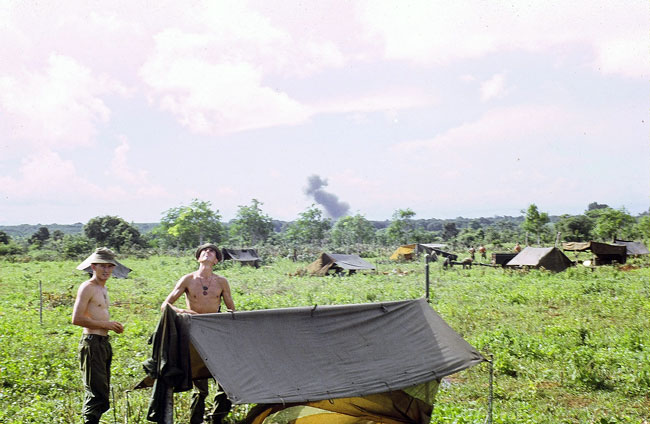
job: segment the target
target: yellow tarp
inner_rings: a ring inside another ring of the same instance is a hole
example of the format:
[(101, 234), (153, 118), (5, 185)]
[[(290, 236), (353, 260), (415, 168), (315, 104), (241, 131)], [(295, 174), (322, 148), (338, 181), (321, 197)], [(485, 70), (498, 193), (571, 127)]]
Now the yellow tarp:
[(408, 245), (403, 245), (396, 249), (394, 253), (390, 257), (391, 260), (411, 260), (415, 257), (416, 244), (410, 244)]

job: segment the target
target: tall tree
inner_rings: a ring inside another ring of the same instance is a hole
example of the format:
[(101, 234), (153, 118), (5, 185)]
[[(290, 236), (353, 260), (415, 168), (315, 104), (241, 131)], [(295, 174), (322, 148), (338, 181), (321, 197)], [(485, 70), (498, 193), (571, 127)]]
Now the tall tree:
[(562, 215), (559, 220), (554, 225), (557, 232), (561, 232), (563, 240), (571, 242), (583, 241), (587, 241), (591, 239), (591, 233), (594, 226), (594, 220), (586, 215), (578, 215), (574, 216), (568, 215)]
[(219, 243), (223, 238), (224, 228), (220, 220), (221, 216), (217, 210), (212, 211), (210, 202), (193, 199), (189, 206), (182, 206), (170, 209), (164, 212), (160, 224), (155, 230), (156, 235), (162, 237), (166, 243), (172, 246), (184, 248), (194, 247), (209, 241)]
[(308, 209), (300, 214), (300, 218), (288, 225), (284, 235), (285, 239), (292, 244), (322, 244), (326, 238), (331, 227), (331, 220), (327, 218), (323, 218), (323, 212), (313, 204)]
[(0, 231), (0, 243), (4, 244), (8, 244), (11, 240), (11, 238), (6, 232), (2, 231)]
[(414, 228), (412, 218), (417, 214), (409, 208), (405, 209), (399, 209), (393, 213), (391, 224), (388, 227), (386, 232), (389, 241), (398, 244), (403, 244), (408, 243), (413, 232)]
[(353, 216), (346, 216), (339, 219), (334, 225), (331, 232), (331, 240), (334, 245), (339, 246), (346, 246), (358, 243), (369, 243), (375, 240), (375, 229), (371, 222), (367, 220), (364, 216), (357, 214)]
[(251, 206), (240, 206), (236, 217), (233, 221), (230, 227), (231, 237), (241, 240), (244, 244), (253, 245), (266, 241), (273, 232), (273, 226), (272, 219), (267, 215), (263, 213), (260, 207), (263, 204), (256, 199), (252, 199)]
[(604, 241), (613, 241), (617, 236), (617, 234), (636, 223), (635, 219), (626, 212), (625, 208), (617, 209), (608, 208), (603, 210), (596, 220), (596, 223), (593, 232)]
[(43, 245), (50, 237), (50, 234), (48, 228), (42, 225), (36, 232), (31, 235), (28, 241), (30, 245), (35, 245), (39, 247)]
[(443, 226), (442, 236), (443, 240), (448, 241), (454, 238), (458, 235), (459, 231), (456, 226), (455, 222), (451, 221), (447, 222), (445, 222)]
[(525, 220), (522, 224), (522, 228), (526, 231), (537, 235), (537, 244), (540, 244), (541, 235), (544, 230), (546, 224), (550, 222), (550, 218), (546, 212), (539, 212), (538, 208), (535, 204), (531, 204), (528, 208), (526, 212)]
[(121, 218), (116, 216), (103, 216), (93, 218), (84, 225), (84, 233), (87, 238), (93, 240), (97, 245), (109, 247), (120, 251), (123, 247), (138, 246), (143, 246), (144, 242), (138, 229)]

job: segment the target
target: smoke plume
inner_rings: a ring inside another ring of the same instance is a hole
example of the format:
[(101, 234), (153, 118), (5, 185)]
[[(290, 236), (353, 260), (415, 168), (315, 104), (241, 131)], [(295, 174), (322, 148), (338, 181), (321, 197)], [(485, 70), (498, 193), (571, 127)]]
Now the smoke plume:
[(308, 184), (305, 189), (305, 193), (316, 201), (320, 205), (325, 209), (325, 212), (330, 218), (337, 219), (348, 214), (349, 208), (349, 204), (345, 202), (339, 201), (338, 197), (331, 193), (327, 192), (322, 188), (328, 185), (327, 180), (323, 179), (317, 175), (308, 176)]

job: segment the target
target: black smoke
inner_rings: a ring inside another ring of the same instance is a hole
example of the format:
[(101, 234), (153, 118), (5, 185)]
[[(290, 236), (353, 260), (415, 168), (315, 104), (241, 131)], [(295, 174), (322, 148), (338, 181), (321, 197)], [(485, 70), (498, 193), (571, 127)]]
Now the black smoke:
[(317, 175), (308, 176), (308, 184), (305, 189), (305, 193), (316, 201), (320, 205), (325, 209), (325, 212), (330, 218), (337, 219), (348, 214), (349, 208), (349, 204), (345, 202), (339, 201), (338, 197), (331, 193), (327, 192), (322, 188), (328, 185), (327, 180), (323, 179)]

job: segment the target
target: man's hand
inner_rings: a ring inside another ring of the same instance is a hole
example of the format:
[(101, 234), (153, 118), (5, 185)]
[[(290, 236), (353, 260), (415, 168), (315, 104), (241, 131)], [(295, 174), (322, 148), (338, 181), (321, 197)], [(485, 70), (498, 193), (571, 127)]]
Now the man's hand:
[(121, 323), (114, 321), (109, 321), (107, 324), (106, 329), (112, 331), (119, 334), (123, 333), (124, 329), (123, 325)]

